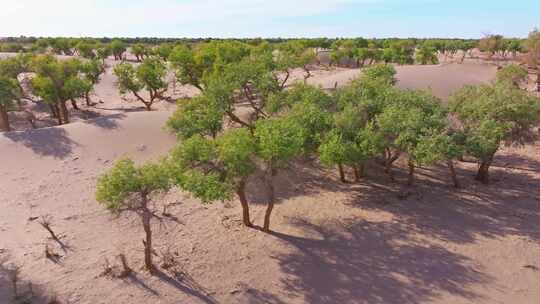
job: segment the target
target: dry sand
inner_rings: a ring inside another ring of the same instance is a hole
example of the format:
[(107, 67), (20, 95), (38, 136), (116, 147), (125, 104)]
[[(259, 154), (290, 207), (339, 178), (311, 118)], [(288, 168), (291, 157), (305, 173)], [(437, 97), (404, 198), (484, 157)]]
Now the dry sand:
[[(21, 266), (22, 281), (34, 283), (35, 292), (56, 293), (64, 303), (138, 303), (462, 303), (540, 303), (540, 141), (521, 149), (506, 149), (496, 157), (492, 185), (485, 186), (472, 182), (475, 164), (460, 163), (457, 170), (464, 186), (460, 191), (453, 190), (443, 167), (420, 169), (416, 188), (403, 188), (405, 176), (400, 170), (397, 183), (390, 183), (375, 164), (368, 171), (368, 178), (358, 185), (344, 185), (337, 182), (334, 171), (321, 168), (316, 164), (295, 164), (290, 172), (279, 177), (277, 192), (280, 201), (273, 216), (273, 235), (240, 226), (239, 202), (205, 205), (175, 190), (159, 200), (175, 204), (168, 211), (179, 220), (154, 224), (156, 252), (162, 253), (169, 245), (182, 266), (183, 274), (177, 278), (165, 272), (152, 278), (140, 270), (142, 253), (142, 230), (136, 217), (113, 217), (97, 204), (93, 195), (97, 176), (121, 156), (130, 156), (139, 161), (158, 158), (174, 145), (175, 139), (161, 129), (170, 113), (165, 106), (162, 111), (146, 112), (118, 110), (111, 116), (27, 132), (13, 132), (0, 135), (1, 168), (0, 173), (0, 254)], [(430, 86), (441, 97), (462, 84), (487, 81), (493, 76), (494, 68), (463, 65), (425, 67), (400, 67), (398, 77), (402, 86)], [(52, 247), (62, 256), (57, 264), (43, 257), (48, 234), (33, 218), (51, 214), (54, 230), (62, 236), (67, 249)], [(111, 279), (99, 276), (106, 257), (116, 264), (115, 255), (124, 252), (137, 274), (127, 279)], [(255, 224), (261, 224), (264, 212), (265, 190), (255, 178), (249, 186)], [(96, 91), (106, 108), (127, 107), (113, 92), (113, 76), (107, 76)], [(358, 72), (353, 70), (340, 70), (332, 73), (318, 72), (312, 83), (332, 87), (335, 81), (344, 82)], [(11, 291), (5, 273), (0, 270), (0, 303), (8, 303)]]

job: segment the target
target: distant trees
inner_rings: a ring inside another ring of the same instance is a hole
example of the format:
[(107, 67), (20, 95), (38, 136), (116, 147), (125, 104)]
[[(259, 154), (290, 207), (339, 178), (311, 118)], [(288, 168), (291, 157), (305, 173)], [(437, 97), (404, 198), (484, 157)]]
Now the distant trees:
[(480, 41), (478, 45), (481, 51), (487, 52), (489, 55), (490, 60), (492, 56), (500, 52), (504, 52), (504, 51), (506, 47), (504, 39), (505, 38), (501, 35), (488, 35), (483, 38)]
[(152, 202), (152, 196), (159, 192), (163, 192), (169, 190), (171, 186), (169, 172), (162, 162), (152, 163), (147, 163), (137, 167), (131, 159), (122, 159), (115, 164), (111, 169), (100, 177), (97, 182), (96, 199), (99, 203), (103, 204), (108, 210), (116, 214), (128, 212), (133, 212), (139, 216), (145, 235), (143, 242), (144, 246), (144, 263), (146, 268), (151, 274), (155, 274), (156, 268), (153, 262), (153, 240), (151, 224), (151, 220), (156, 217), (155, 210), (155, 206)]
[[(158, 58), (146, 58), (139, 66), (135, 67), (131, 64), (126, 62), (116, 65), (114, 69), (114, 73), (118, 78), (118, 85), (119, 89), (122, 94), (129, 92), (133, 94), (140, 102), (142, 102), (147, 110), (151, 112), (151, 107), (156, 100), (159, 100), (164, 98), (163, 94), (167, 91), (167, 82), (165, 81), (166, 71), (166, 65)], [(140, 93), (144, 90), (148, 92), (148, 98), (144, 98)]]
[(489, 183), (489, 169), (493, 161), (494, 156), (504, 142), (509, 145), (523, 143), (529, 139), (531, 128), (540, 120), (540, 105), (538, 99), (504, 81), (500, 81), (491, 85), (467, 86), (453, 95), (450, 101), (450, 108), (457, 116), (462, 125), (462, 130), (465, 140), (465, 151), (478, 159), (479, 167), (476, 178), (479, 182)]

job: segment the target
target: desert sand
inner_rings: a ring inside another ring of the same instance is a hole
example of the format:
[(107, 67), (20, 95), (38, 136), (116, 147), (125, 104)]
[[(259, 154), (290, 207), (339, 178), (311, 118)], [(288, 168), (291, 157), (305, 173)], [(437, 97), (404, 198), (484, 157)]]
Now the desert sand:
[[(334, 170), (325, 169), (314, 163), (295, 165), (278, 179), (277, 194), (280, 201), (273, 214), (273, 234), (241, 227), (239, 202), (205, 205), (176, 190), (158, 199), (172, 205), (168, 210), (178, 221), (154, 222), (156, 253), (172, 251), (182, 268), (176, 275), (164, 272), (152, 277), (141, 270), (142, 230), (136, 217), (124, 216), (115, 218), (94, 200), (95, 179), (119, 158), (127, 155), (138, 161), (160, 158), (175, 144), (175, 138), (162, 129), (174, 105), (163, 101), (153, 112), (142, 111), (136, 102), (122, 100), (114, 86), (114, 76), (108, 71), (93, 97), (99, 104), (98, 114), (107, 116), (90, 119), (77, 118), (70, 125), (0, 134), (1, 167), (0, 178), (0, 254), (21, 267), (21, 281), (33, 284), (36, 293), (56, 294), (63, 303), (95, 304), (100, 303), (407, 303), (540, 303), (540, 140), (521, 148), (506, 148), (496, 157), (492, 175), (493, 183), (487, 187), (472, 180), (476, 164), (458, 163), (458, 174), (464, 187), (458, 191), (452, 188), (444, 167), (419, 169), (417, 187), (404, 188), (405, 173), (399, 172), (397, 183), (390, 183), (373, 164), (366, 179), (354, 186), (338, 183)], [(398, 67), (399, 85), (406, 88), (430, 88), (443, 99), (462, 85), (486, 82), (494, 77), (495, 66), (465, 64), (421, 67)], [(310, 82), (328, 88), (344, 84), (360, 72), (342, 69), (331, 71), (318, 70)], [(115, 264), (119, 253), (124, 253), (137, 274), (125, 279), (113, 279), (101, 276), (106, 259)], [(261, 224), (264, 213), (265, 192), (258, 179), (250, 181), (248, 192), (255, 224)], [(50, 214), (54, 230), (62, 235), (63, 249), (47, 239), (48, 235), (35, 218)], [(7, 303), (11, 295), (7, 274), (0, 269), (0, 303)], [(43, 256), (46, 242), (60, 255), (56, 263)], [(195, 94), (192, 88), (182, 88), (177, 95)]]

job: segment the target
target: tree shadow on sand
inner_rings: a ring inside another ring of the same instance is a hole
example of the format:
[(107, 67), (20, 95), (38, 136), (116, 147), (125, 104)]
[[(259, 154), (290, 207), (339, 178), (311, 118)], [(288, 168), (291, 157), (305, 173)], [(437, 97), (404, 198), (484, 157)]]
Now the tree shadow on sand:
[(23, 144), (26, 147), (30, 149), (35, 153), (41, 156), (49, 156), (61, 159), (68, 157), (72, 152), (74, 147), (79, 145), (69, 137), (67, 132), (64, 128), (56, 127), (52, 127), (50, 128), (39, 129), (26, 132), (8, 132), (3, 135), (14, 142)]
[[(212, 304), (217, 303), (215, 299), (209, 295), (205, 288), (200, 285), (190, 276), (184, 272), (180, 272), (170, 275), (160, 270), (157, 270), (153, 277), (160, 279), (159, 281), (168, 285), (189, 296), (197, 299), (202, 303)], [(155, 289), (145, 283), (145, 281), (134, 273), (131, 274), (123, 280), (129, 283), (131, 283), (148, 292), (155, 296), (159, 296), (159, 292)]]
[(305, 303), (419, 303), (435, 298), (442, 292), (449, 293), (470, 300), (476, 300), (481, 297), (467, 288), (472, 285), (490, 282), (490, 278), (473, 268), (468, 258), (451, 252), (439, 246), (425, 244), (411, 238), (407, 226), (397, 223), (390, 223), (359, 221), (342, 222), (337, 225), (316, 225), (298, 218), (290, 223), (318, 236), (309, 238), (273, 233), (276, 237), (293, 246), (293, 252), (275, 256), (286, 276), (282, 282), (291, 297), (304, 297)]
[[(458, 169), (463, 188), (455, 190), (445, 178), (448, 174), (445, 167), (433, 167), (433, 168), (417, 170), (419, 179), (415, 187), (404, 187), (399, 184), (389, 185), (382, 177), (369, 179), (350, 198), (349, 204), (362, 209), (383, 210), (393, 214), (400, 223), (407, 224), (411, 230), (442, 240), (460, 243), (473, 243), (478, 236), (494, 238), (499, 236), (516, 235), (540, 241), (540, 183), (540, 179), (521, 171), (492, 168), (492, 183), (488, 186), (473, 181), (474, 170)], [(400, 197), (404, 190), (408, 192), (406, 197)], [(442, 180), (435, 177), (442, 177)]]
[(96, 126), (100, 128), (108, 130), (117, 129), (119, 126), (118, 121), (121, 120), (126, 117), (126, 115), (121, 113), (117, 114), (114, 114), (96, 118), (89, 120), (85, 121), (86, 124), (88, 124)]
[[(280, 201), (299, 196), (338, 193), (346, 195), (345, 204), (353, 208), (386, 212), (392, 215), (392, 221), (380, 222), (365, 221), (356, 217), (345, 220), (340, 218), (322, 223), (313, 223), (299, 217), (292, 217), (290, 225), (302, 230), (301, 236), (272, 233), (277, 237), (292, 246), (292, 252), (274, 256), (287, 276), (282, 281), (290, 297), (303, 297), (306, 303), (419, 303), (437, 298), (442, 294), (450, 294), (473, 302), (479, 300), (481, 296), (470, 290), (476, 285), (488, 284), (494, 279), (482, 273), (482, 269), (476, 268), (468, 257), (451, 251), (437, 244), (437, 240), (459, 244), (474, 243), (479, 237), (494, 238), (515, 235), (538, 241), (540, 237), (540, 182), (536, 169), (540, 166), (538, 161), (512, 155), (497, 157), (491, 172), (492, 184), (486, 186), (474, 181), (476, 167), (463, 163), (458, 165), (458, 175), (463, 187), (454, 190), (446, 166), (437, 166), (417, 169), (416, 186), (406, 187), (407, 175), (406, 164), (395, 168), (396, 181), (392, 183), (377, 164), (370, 164), (367, 177), (359, 183), (343, 184), (337, 181), (334, 170), (302, 165), (291, 169), (276, 190)], [(426, 238), (436, 242), (425, 242)]]

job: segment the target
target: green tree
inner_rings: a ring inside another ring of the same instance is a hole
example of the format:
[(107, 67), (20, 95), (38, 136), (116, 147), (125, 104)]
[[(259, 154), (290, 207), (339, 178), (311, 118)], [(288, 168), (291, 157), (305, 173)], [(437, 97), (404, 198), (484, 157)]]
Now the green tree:
[(173, 48), (169, 55), (168, 60), (173, 68), (174, 69), (177, 80), (183, 85), (189, 84), (197, 88), (201, 91), (204, 91), (202, 78), (205, 72), (209, 67), (202, 62), (202, 58), (198, 56), (195, 51), (184, 45), (179, 45)]
[(496, 80), (500, 82), (501, 81), (510, 83), (519, 88), (521, 83), (527, 81), (528, 77), (528, 70), (516, 64), (509, 64), (497, 71)]
[(65, 102), (72, 100), (73, 107), (77, 109), (75, 99), (84, 96), (88, 86), (88, 82), (82, 77), (81, 70), (81, 62), (76, 59), (64, 60), (60, 61), (52, 56), (43, 55), (35, 58), (32, 64), (36, 75), (32, 80), (32, 87), (35, 95), (40, 97), (50, 106), (53, 116), (57, 118), (59, 125), (69, 123), (69, 113)]
[[(385, 107), (382, 113), (376, 116), (376, 120), (379, 130), (384, 136), (385, 142), (386, 154), (393, 155), (389, 160), (396, 160), (396, 156), (404, 153), (408, 155), (409, 177), (409, 184), (413, 184), (415, 168), (419, 163), (415, 156), (417, 147), (422, 140), (432, 134), (439, 134), (446, 128), (446, 114), (441, 105), (440, 101), (429, 92), (419, 91), (397, 91), (392, 103)], [(392, 162), (387, 162), (386, 172), (392, 177), (391, 168)]]
[(527, 59), (528, 65), (537, 70), (537, 91), (540, 92), (540, 30), (536, 29), (530, 33), (527, 42), (527, 51), (528, 49)]
[[(166, 66), (159, 58), (146, 58), (141, 64), (136, 67), (129, 63), (123, 62), (114, 67), (114, 73), (118, 78), (118, 84), (120, 93), (124, 94), (128, 92), (132, 93), (139, 101), (143, 103), (147, 110), (151, 111), (152, 104), (157, 100), (164, 99), (163, 95), (167, 89), (167, 83), (165, 80), (166, 72)], [(140, 94), (142, 90), (146, 90), (149, 95), (148, 99), (143, 98)]]
[(103, 175), (98, 179), (96, 193), (96, 200), (103, 205), (110, 211), (116, 214), (127, 212), (134, 212), (140, 217), (145, 234), (144, 245), (144, 261), (146, 269), (152, 274), (157, 270), (153, 263), (153, 259), (151, 219), (156, 217), (155, 212), (151, 203), (153, 195), (159, 192), (164, 192), (169, 190), (171, 185), (168, 168), (162, 163), (148, 163), (137, 167), (131, 159), (122, 159), (115, 164), (112, 169)]
[(478, 159), (479, 167), (476, 179), (483, 183), (489, 183), (489, 169), (496, 153), (503, 143), (509, 144), (522, 144), (530, 138), (531, 127), (538, 122), (540, 115), (540, 107), (538, 99), (506, 82), (498, 82), (492, 85), (466, 86), (451, 97), (450, 102), (450, 107), (463, 126), (463, 132), (465, 136), (465, 151)]
[(259, 157), (265, 164), (265, 171), (266, 181), (269, 191), (269, 195), (268, 204), (264, 220), (263, 231), (270, 232), (270, 218), (276, 201), (274, 181), (279, 169), (285, 167), (294, 158), (301, 155), (303, 146), (302, 129), (295, 121), (285, 118), (272, 118), (258, 121), (255, 131), (255, 137), (258, 149), (257, 153)]
[(81, 71), (83, 74), (86, 81), (86, 85), (84, 88), (84, 96), (86, 101), (87, 107), (92, 105), (90, 94), (95, 86), (99, 83), (101, 75), (105, 72), (105, 66), (99, 59), (93, 59), (86, 62), (82, 63), (81, 67)]
[(496, 54), (504, 49), (504, 37), (501, 35), (489, 35), (481, 39), (478, 45), (481, 51), (486, 52), (487, 52), (490, 59)]
[(196, 135), (210, 136), (214, 139), (223, 128), (223, 118), (224, 114), (222, 110), (213, 100), (203, 95), (201, 96), (197, 96), (191, 99), (182, 99), (178, 101), (178, 108), (168, 120), (167, 123), (167, 128), (174, 133), (181, 139), (187, 139)]
[(136, 60), (139, 62), (143, 61), (143, 59), (149, 55), (149, 50), (144, 44), (138, 43), (133, 45), (132, 44), (131, 50), (132, 54), (136, 56)]
[(424, 45), (423, 45), (417, 50), (416, 55), (416, 62), (417, 62), (423, 65), (432, 64), (438, 64), (439, 62), (436, 51), (436, 49), (432, 47)]
[(109, 45), (111, 52), (114, 57), (115, 60), (122, 60), (123, 58), (123, 56), (127, 49), (126, 44), (122, 41), (118, 39), (113, 39)]
[(110, 44), (102, 44), (96, 47), (96, 53), (98, 58), (102, 60), (103, 64), (107, 58), (112, 55), (112, 49)]
[(79, 55), (84, 58), (91, 59), (95, 58), (96, 56), (95, 51), (94, 53), (95, 44), (91, 42), (83, 40), (81, 40), (76, 44), (75, 48)]
[(0, 131), (10, 131), (11, 129), (8, 115), (8, 111), (14, 107), (15, 103), (14, 103), (18, 98), (18, 94), (19, 92), (16, 80), (4, 76), (0, 76)]
[(207, 139), (197, 135), (193, 136), (177, 146), (171, 154), (171, 170), (176, 181), (184, 190), (188, 191), (205, 203), (228, 200), (236, 192), (242, 207), (242, 222), (247, 227), (252, 227), (246, 192), (246, 187), (249, 177), (255, 172), (256, 166), (254, 162), (255, 158), (256, 148), (253, 136), (245, 129), (230, 129), (215, 139)]

